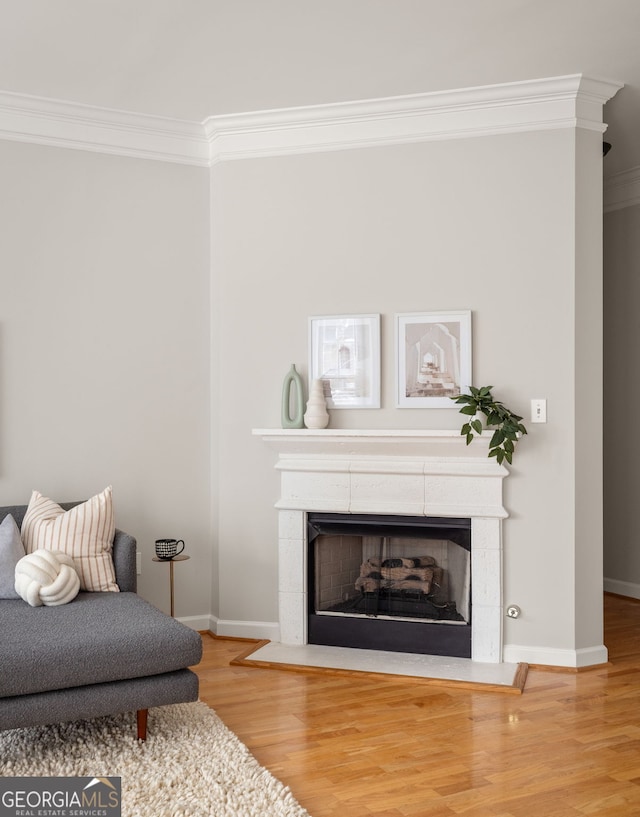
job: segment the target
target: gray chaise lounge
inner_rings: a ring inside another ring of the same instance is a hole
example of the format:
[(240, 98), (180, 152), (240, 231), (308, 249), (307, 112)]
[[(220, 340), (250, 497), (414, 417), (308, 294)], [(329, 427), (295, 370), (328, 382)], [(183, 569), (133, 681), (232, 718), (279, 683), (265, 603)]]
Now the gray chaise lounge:
[[(202, 642), (199, 634), (155, 608), (136, 594), (136, 540), (125, 533), (116, 529), (113, 554), (117, 582), (121, 592), (82, 592), (70, 603), (55, 607), (31, 607), (20, 599), (0, 599), (0, 730), (83, 719), (136, 710), (138, 737), (145, 740), (148, 707), (193, 701), (198, 699), (198, 678), (189, 668), (201, 660)], [(0, 522), (10, 512), (20, 527), (27, 505), (0, 507)], [(62, 504), (65, 511), (78, 503)]]

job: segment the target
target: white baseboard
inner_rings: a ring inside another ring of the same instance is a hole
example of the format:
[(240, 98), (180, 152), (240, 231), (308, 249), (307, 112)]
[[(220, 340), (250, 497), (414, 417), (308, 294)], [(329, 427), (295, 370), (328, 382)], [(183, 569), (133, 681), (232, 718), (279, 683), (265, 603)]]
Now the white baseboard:
[(179, 617), (178, 620), (190, 628), (197, 631), (207, 631), (211, 629), (211, 616), (207, 614), (196, 616)]
[[(508, 663), (523, 663), (556, 667), (580, 668), (608, 663), (608, 651), (604, 645), (576, 650), (568, 650), (544, 647), (533, 647), (513, 644), (503, 646), (503, 662)], [(180, 617), (180, 621), (192, 629), (199, 631), (209, 631), (215, 635), (234, 638), (265, 639), (274, 642), (280, 642), (280, 627), (279, 622), (228, 620), (205, 614), (198, 616)], [(605, 578), (605, 590), (640, 599), (640, 587), (623, 582), (614, 582), (616, 589), (606, 587), (607, 580)], [(625, 592), (620, 589), (619, 585), (625, 585)], [(634, 587), (636, 595), (628, 591)]]
[(604, 591), (637, 599), (640, 599), (640, 584), (607, 578), (604, 578)]
[(278, 622), (245, 621), (220, 619), (214, 616), (210, 616), (208, 629), (215, 635), (237, 638), (262, 639), (267, 639), (271, 641), (280, 641), (280, 627)]
[(193, 616), (178, 617), (179, 621), (192, 629), (200, 632), (207, 631), (217, 635), (230, 637), (263, 639), (267, 638), (274, 641), (280, 641), (280, 631), (278, 623), (228, 620), (220, 619), (210, 613)]
[(503, 649), (503, 660), (508, 663), (517, 663), (521, 662), (529, 664), (573, 668), (579, 668), (604, 664), (608, 662), (608, 650), (604, 645), (576, 650), (568, 650), (553, 648), (523, 646), (519, 645), (505, 645)]

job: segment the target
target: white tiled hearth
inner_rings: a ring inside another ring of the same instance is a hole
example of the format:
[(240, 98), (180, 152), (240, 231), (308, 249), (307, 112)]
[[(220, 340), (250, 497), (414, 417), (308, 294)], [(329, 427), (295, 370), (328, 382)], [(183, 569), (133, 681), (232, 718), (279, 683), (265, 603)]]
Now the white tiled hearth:
[(489, 434), (468, 446), (457, 431), (411, 430), (306, 430), (257, 429), (252, 432), (275, 449), (278, 455), (276, 467), (281, 477), (280, 498), (276, 505), (279, 510), (279, 610), (281, 643), (285, 645), (307, 645), (307, 562), (306, 513), (311, 512), (456, 517), (471, 518), (472, 604), (472, 662), (502, 663), (502, 549), (501, 522), (507, 515), (503, 505), (503, 480), (508, 471), (487, 456)]

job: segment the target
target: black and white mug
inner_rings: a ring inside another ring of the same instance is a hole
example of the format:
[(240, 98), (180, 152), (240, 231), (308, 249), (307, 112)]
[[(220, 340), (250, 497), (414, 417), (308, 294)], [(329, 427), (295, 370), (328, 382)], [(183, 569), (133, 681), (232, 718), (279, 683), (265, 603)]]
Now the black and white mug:
[(185, 545), (184, 540), (178, 540), (170, 538), (165, 538), (161, 539), (155, 540), (155, 551), (158, 558), (162, 560), (171, 560), (181, 553), (184, 549)]

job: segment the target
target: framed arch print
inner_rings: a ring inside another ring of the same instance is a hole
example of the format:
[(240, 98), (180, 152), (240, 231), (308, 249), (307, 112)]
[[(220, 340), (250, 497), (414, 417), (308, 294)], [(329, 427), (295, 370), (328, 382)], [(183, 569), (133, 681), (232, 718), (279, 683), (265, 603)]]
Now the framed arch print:
[(408, 313), (396, 315), (396, 352), (397, 366), (396, 405), (400, 408), (454, 408), (451, 398), (469, 391), (472, 379), (471, 311), (454, 312)]
[(380, 408), (380, 314), (358, 315), (317, 316), (309, 318), (309, 370), (311, 380), (318, 379), (323, 381), (324, 394), (329, 408)]

